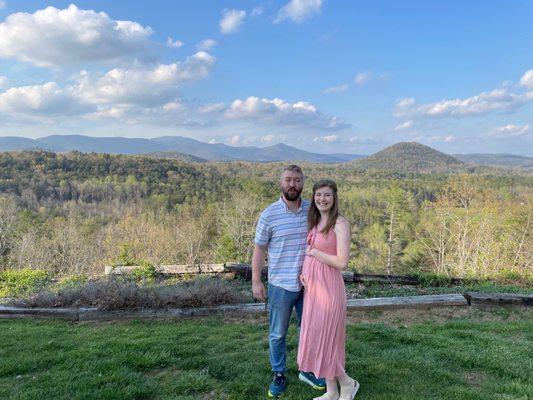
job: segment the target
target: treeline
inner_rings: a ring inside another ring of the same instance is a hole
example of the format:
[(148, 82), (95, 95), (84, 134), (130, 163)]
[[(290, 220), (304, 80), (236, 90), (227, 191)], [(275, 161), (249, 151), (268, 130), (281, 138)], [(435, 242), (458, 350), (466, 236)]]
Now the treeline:
[[(0, 153), (0, 268), (42, 268), (58, 274), (101, 274), (104, 265), (145, 263), (160, 264), (172, 263), (249, 262), (253, 244), (254, 225), (261, 210), (278, 196), (277, 181), (282, 163), (265, 164), (240, 162), (195, 163), (138, 156), (118, 156), (98, 154), (31, 152)], [(352, 253), (350, 268), (363, 272), (406, 273), (424, 271), (459, 277), (484, 277), (531, 281), (533, 241), (531, 233), (533, 178), (527, 175), (453, 174), (430, 175), (392, 171), (359, 171), (347, 164), (331, 165), (303, 164), (308, 181), (303, 196), (309, 198), (312, 182), (324, 177), (334, 178), (340, 186), (341, 211), (352, 223)]]

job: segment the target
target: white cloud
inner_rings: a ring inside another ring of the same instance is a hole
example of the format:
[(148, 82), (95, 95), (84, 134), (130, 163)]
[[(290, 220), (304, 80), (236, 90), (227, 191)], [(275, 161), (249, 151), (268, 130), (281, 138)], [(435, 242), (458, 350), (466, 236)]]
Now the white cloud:
[(4, 113), (12, 116), (23, 116), (40, 118), (61, 115), (68, 115), (84, 113), (93, 110), (93, 107), (79, 103), (70, 89), (61, 88), (54, 82), (49, 82), (41, 85), (14, 87), (0, 93), (0, 113)]
[(232, 102), (231, 106), (227, 108), (224, 114), (227, 119), (234, 120), (244, 120), (251, 121), (255, 123), (262, 123), (287, 126), (301, 126), (313, 129), (322, 130), (338, 130), (350, 126), (337, 117), (325, 115), (318, 111), (315, 106), (307, 102), (302, 101), (295, 103), (289, 103), (282, 99), (270, 99), (254, 97), (249, 97), (243, 101), (239, 99)]
[(174, 40), (170, 37), (168, 37), (166, 42), (168, 47), (179, 48), (185, 45), (185, 43), (179, 40)]
[(457, 140), (457, 137), (453, 135), (449, 135), (444, 138), (444, 142), (449, 143)]
[(413, 125), (413, 120), (408, 120), (398, 125), (393, 129), (396, 131), (405, 130), (411, 128)]
[(367, 82), (374, 77), (374, 72), (372, 71), (364, 71), (366, 72), (361, 72), (357, 74), (354, 80), (355, 84), (360, 85), (361, 85)]
[(533, 69), (530, 69), (523, 75), (520, 81), (520, 85), (528, 88), (533, 89)]
[(401, 99), (395, 103), (394, 115), (398, 117), (423, 117), (427, 118), (450, 117), (456, 117), (485, 114), (493, 111), (512, 110), (516, 109), (533, 99), (533, 92), (528, 92), (523, 94), (513, 93), (506, 89), (496, 89), (490, 92), (483, 92), (478, 95), (463, 99), (442, 100), (438, 102), (419, 105), (418, 106), (413, 98)]
[(299, 24), (312, 17), (320, 13), (323, 2), (323, 0), (291, 0), (278, 11), (275, 21), (277, 23), (282, 21), (286, 19), (289, 19), (298, 24)]
[(275, 135), (271, 134), (270, 134), (263, 136), (259, 139), (264, 142), (271, 143), (274, 139), (275, 141)]
[(323, 93), (326, 94), (337, 93), (344, 92), (348, 89), (348, 85), (346, 84), (341, 84), (341, 85), (330, 87), (324, 90)]
[(199, 108), (198, 110), (199, 112), (204, 114), (215, 113), (224, 111), (226, 107), (224, 103), (211, 103), (206, 105)]
[(331, 143), (337, 141), (338, 139), (338, 135), (336, 135), (332, 134), (332, 135), (323, 136), (319, 137), (315, 137), (313, 140), (316, 142), (322, 141), (323, 142)]
[(106, 13), (89, 10), (81, 10), (72, 3), (67, 9), (58, 9), (54, 7), (47, 7), (32, 14), (20, 12), (9, 15), (4, 22), (0, 24), (0, 57), (13, 58), (39, 66), (46, 67), (52, 67), (67, 63), (88, 62), (106, 60), (115, 60), (128, 56), (134, 56), (147, 57), (149, 53), (149, 37), (152, 33), (152, 29), (131, 21), (112, 20)]
[(392, 75), (388, 72), (381, 73), (379, 74), (373, 71), (369, 70), (358, 73), (354, 79), (354, 83), (359, 86), (364, 84), (372, 80), (379, 80), (383, 81), (389, 79)]
[(6, 87), (7, 85), (7, 77), (0, 75), (0, 89), (2, 89)]
[(172, 112), (181, 111), (185, 109), (185, 108), (184, 104), (178, 101), (171, 101), (173, 102), (169, 102), (163, 105), (162, 108), (165, 112)]
[(75, 88), (76, 95), (83, 101), (91, 104), (135, 104), (147, 106), (151, 106), (163, 104), (169, 101), (178, 94), (178, 86), (183, 83), (198, 80), (207, 76), (215, 62), (215, 58), (205, 52), (198, 52), (184, 61), (170, 64), (161, 64), (148, 68), (136, 68), (132, 69), (116, 68), (94, 79), (89, 73), (81, 73)]
[(491, 130), (486, 136), (496, 138), (509, 138), (524, 137), (529, 136), (527, 137), (533, 136), (533, 126), (526, 124), (522, 125), (508, 124), (507, 125), (496, 127)]
[(85, 117), (86, 119), (91, 120), (112, 119), (117, 120), (122, 120), (127, 123), (129, 122), (126, 115), (132, 111), (132, 107), (128, 105), (118, 105), (120, 106), (102, 107), (97, 107), (96, 111), (88, 114)]
[(222, 18), (219, 23), (220, 29), (223, 34), (227, 34), (234, 33), (238, 31), (246, 16), (246, 11), (242, 10), (234, 10), (236, 9), (228, 10), (227, 9), (222, 12)]
[(413, 98), (401, 98), (403, 99), (399, 99), (396, 103), (396, 106), (400, 108), (406, 108), (410, 107), (415, 104), (415, 99)]
[(210, 51), (213, 47), (217, 45), (219, 43), (215, 40), (211, 39), (204, 39), (197, 44), (197, 49), (200, 51)]
[(254, 7), (250, 13), (251, 18), (252, 17), (256, 17), (264, 13), (264, 7), (261, 5), (259, 6)]
[(239, 135), (235, 135), (228, 138), (227, 142), (228, 144), (234, 146), (239, 146), (237, 145), (241, 144), (241, 138)]
[[(139, 117), (157, 124), (165, 122), (160, 116), (182, 112), (187, 108), (178, 99), (180, 84), (204, 78), (209, 72), (214, 63), (215, 59), (207, 53), (199, 52), (182, 61), (171, 64), (161, 64), (148, 67), (127, 69), (116, 68), (102, 74), (92, 74), (86, 71), (81, 71), (71, 84), (63, 88), (53, 81), (42, 85), (14, 87), (0, 93), (0, 113), (18, 117), (39, 118), (59, 116), (82, 115), (90, 119), (108, 118), (121, 119), (125, 122), (134, 121)], [(183, 118), (179, 121), (169, 121), (173, 123), (182, 122), (190, 125), (197, 122), (187, 116), (188, 122)]]

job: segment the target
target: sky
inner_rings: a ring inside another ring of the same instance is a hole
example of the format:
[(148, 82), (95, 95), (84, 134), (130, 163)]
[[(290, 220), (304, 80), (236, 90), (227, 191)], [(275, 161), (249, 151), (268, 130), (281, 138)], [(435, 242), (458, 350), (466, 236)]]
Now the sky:
[(69, 134), (134, 137), (185, 136), (206, 142), (262, 147), (283, 143), (317, 153), (371, 154), (399, 141), (416, 141), (448, 153), (509, 153), (533, 156), (533, 2), (528, 0), (422, 1), (283, 0), (101, 1), (48, 1), (0, 0), (0, 136), (38, 137)]

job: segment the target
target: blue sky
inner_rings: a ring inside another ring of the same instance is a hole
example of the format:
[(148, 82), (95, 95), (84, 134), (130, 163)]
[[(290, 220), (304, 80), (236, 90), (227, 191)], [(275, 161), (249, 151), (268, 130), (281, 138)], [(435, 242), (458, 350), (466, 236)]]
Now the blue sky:
[(503, 152), (533, 156), (533, 1), (335, 1), (331, 0), (203, 1), (49, 1), (0, 0), (0, 136), (40, 137), (52, 134), (78, 134), (101, 136), (154, 137), (173, 134), (234, 145), (266, 146), (282, 142), (313, 152), (370, 154), (398, 141), (417, 141), (448, 153)]

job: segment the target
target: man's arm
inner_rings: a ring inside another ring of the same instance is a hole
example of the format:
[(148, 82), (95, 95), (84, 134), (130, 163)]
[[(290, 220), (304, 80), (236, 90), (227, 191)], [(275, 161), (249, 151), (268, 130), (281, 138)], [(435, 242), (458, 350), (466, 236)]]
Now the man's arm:
[(264, 285), (261, 280), (261, 276), (262, 268), (264, 264), (266, 253), (266, 246), (255, 244), (252, 259), (252, 289), (253, 297), (257, 299), (262, 301), (266, 300), (266, 290)]

